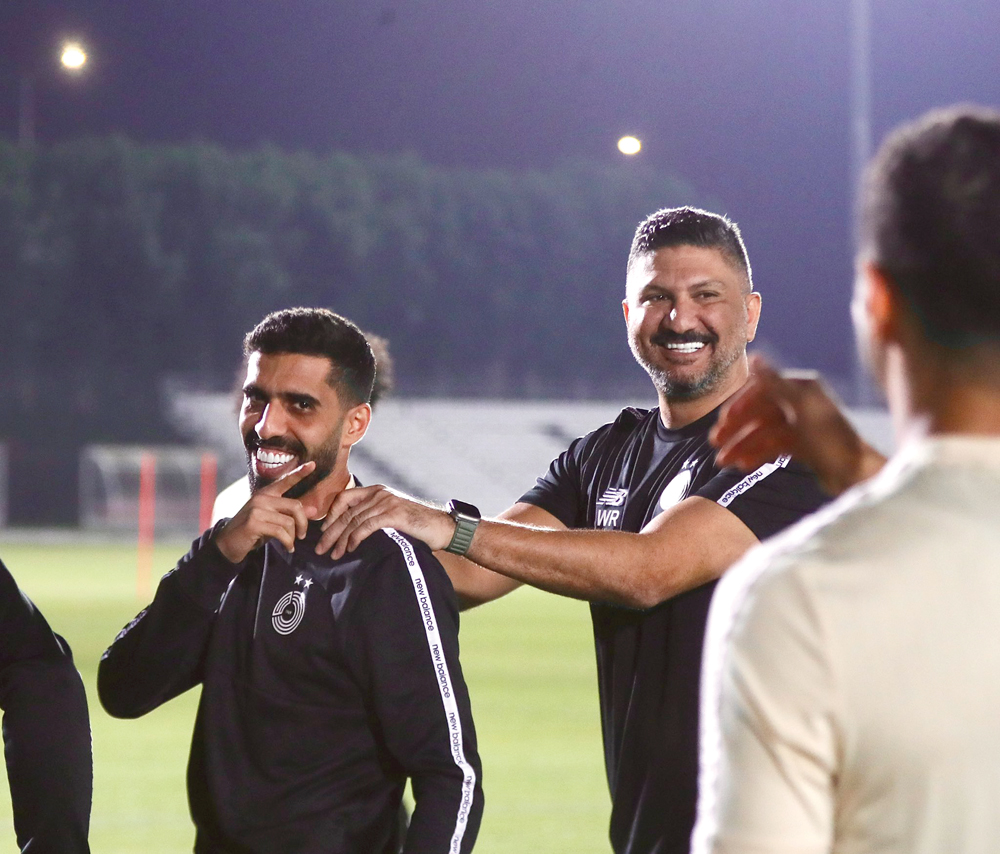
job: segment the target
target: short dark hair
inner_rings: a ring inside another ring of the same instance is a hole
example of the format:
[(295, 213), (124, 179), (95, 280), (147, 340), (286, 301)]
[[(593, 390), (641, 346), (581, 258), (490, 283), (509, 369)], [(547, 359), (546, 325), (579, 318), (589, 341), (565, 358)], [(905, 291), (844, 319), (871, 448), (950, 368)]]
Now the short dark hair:
[(868, 169), (861, 197), (859, 245), (863, 258), (879, 267), (896, 284), (931, 340), (950, 348), (964, 347), (1000, 336), (1000, 112), (972, 106), (961, 106), (931, 112), (891, 133)]
[(351, 405), (371, 402), (376, 363), (370, 344), (359, 328), (349, 320), (327, 309), (298, 307), (274, 312), (266, 316), (244, 339), (244, 354), (248, 356), (256, 351), (265, 354), (288, 353), (324, 357), (331, 362), (331, 370), (328, 381), (341, 397), (342, 404)]
[(365, 330), (364, 334), (372, 350), (376, 365), (371, 394), (369, 403), (374, 407), (379, 401), (390, 395), (395, 386), (395, 377), (394, 364), (389, 349), (389, 342), (387, 338)]
[(745, 278), (748, 291), (753, 289), (751, 268), (745, 246), (738, 225), (727, 217), (697, 208), (686, 206), (661, 209), (653, 213), (640, 223), (634, 235), (627, 266), (629, 271), (639, 256), (652, 253), (661, 248), (685, 245), (718, 250)]

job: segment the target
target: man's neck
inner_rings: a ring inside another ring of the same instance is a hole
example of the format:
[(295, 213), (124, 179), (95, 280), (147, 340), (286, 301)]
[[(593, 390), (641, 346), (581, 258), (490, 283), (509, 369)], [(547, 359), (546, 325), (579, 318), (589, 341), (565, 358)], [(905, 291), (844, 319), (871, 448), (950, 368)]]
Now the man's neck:
[(662, 392), (658, 392), (659, 407), (661, 422), (669, 429), (680, 429), (698, 420), (714, 410), (737, 391), (746, 383), (749, 373), (745, 356), (734, 368), (728, 381), (719, 383), (717, 387), (696, 398), (681, 399), (668, 397)]
[(926, 344), (920, 353), (913, 355), (900, 348), (891, 349), (887, 363), (887, 394), (896, 424), (898, 441), (916, 435), (966, 434), (971, 435), (1000, 435), (1000, 353), (995, 346), (982, 346), (961, 356), (940, 352), (936, 358), (929, 358)]
[(342, 469), (338, 468), (316, 485), (300, 499), (307, 510), (311, 519), (320, 519), (326, 516), (333, 502), (342, 491), (354, 485), (354, 478), (346, 468)]

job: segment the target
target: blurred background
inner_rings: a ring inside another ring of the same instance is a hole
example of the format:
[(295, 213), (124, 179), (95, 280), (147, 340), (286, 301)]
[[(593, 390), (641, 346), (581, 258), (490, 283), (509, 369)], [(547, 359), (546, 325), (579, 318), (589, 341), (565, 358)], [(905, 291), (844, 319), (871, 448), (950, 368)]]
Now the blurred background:
[[(994, 0), (504, 0), (1, 0), (0, 5), (0, 550), (24, 588), (71, 643), (90, 693), (95, 755), (94, 851), (157, 854), (191, 849), (183, 777), (197, 690), (134, 723), (113, 721), (101, 712), (93, 692), (96, 661), (117, 630), (148, 600), (155, 577), (174, 563), (209, 512), (216, 490), (243, 471), (234, 409), (243, 334), (269, 311), (294, 305), (326, 305), (386, 339), (395, 364), (396, 392), (378, 406), (371, 432), (351, 456), (362, 481), (381, 480), (431, 498), (463, 497), (494, 513), (514, 500), (572, 438), (612, 418), (623, 403), (655, 404), (650, 383), (629, 355), (620, 308), (628, 248), (636, 223), (659, 207), (694, 203), (731, 216), (743, 230), (764, 308), (756, 348), (784, 366), (821, 369), (877, 444), (887, 445), (886, 420), (854, 357), (847, 307), (852, 273), (851, 207), (861, 165), (888, 128), (931, 107), (960, 101), (1000, 105), (1000, 5)], [(474, 700), (488, 799), (479, 849), (496, 854), (605, 852), (608, 803), (585, 605), (524, 589), (495, 605), (463, 615), (463, 660)], [(10, 842), (11, 824), (0, 786), (0, 838)]]
[[(1000, 6), (992, 0), (754, 0), (611, 0), (474, 3), (456, 0), (174, 0), (4, 0), (0, 12), (0, 429), (8, 525), (73, 525), (80, 519), (80, 451), (90, 444), (204, 443), (173, 416), (177, 394), (230, 391), (237, 379), (242, 334), (267, 311), (296, 304), (327, 305), (390, 340), (400, 397), (649, 401), (649, 383), (628, 354), (619, 307), (629, 238), (638, 220), (659, 206), (693, 203), (729, 214), (743, 229), (765, 308), (757, 347), (785, 365), (820, 368), (849, 403), (874, 403), (854, 363), (847, 309), (851, 273), (851, 197), (859, 161), (890, 126), (931, 106), (960, 101), (1000, 103)], [(639, 153), (622, 155), (616, 143), (627, 134), (641, 141)]]

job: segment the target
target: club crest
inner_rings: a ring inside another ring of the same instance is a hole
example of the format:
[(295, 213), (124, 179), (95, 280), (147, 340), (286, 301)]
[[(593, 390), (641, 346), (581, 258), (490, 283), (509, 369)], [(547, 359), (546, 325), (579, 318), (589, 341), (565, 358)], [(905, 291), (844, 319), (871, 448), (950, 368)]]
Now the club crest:
[(302, 589), (289, 591), (278, 600), (272, 612), (272, 624), (276, 632), (282, 635), (288, 635), (295, 631), (301, 623), (305, 613), (307, 592), (313, 581), (300, 575), (295, 578), (296, 585), (302, 585)]
[(692, 481), (692, 470), (686, 466), (668, 483), (661, 494), (659, 502), (659, 506), (661, 510), (665, 510), (673, 506), (686, 498)]

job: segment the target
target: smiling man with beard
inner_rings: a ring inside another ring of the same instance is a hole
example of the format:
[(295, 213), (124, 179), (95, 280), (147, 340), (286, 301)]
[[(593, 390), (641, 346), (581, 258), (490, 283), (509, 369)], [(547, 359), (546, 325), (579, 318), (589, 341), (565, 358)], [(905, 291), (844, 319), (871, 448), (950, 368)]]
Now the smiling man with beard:
[(631, 349), (652, 380), (659, 401), (656, 409), (625, 409), (616, 420), (573, 442), (529, 491), (498, 520), (480, 521), (473, 506), (454, 501), (446, 512), (377, 486), (343, 492), (332, 505), (318, 549), (340, 556), (383, 526), (398, 528), (452, 554), (439, 554), (464, 605), (490, 601), (524, 583), (591, 602), (597, 658), (606, 768), (612, 800), (610, 837), (615, 854), (686, 854), (696, 803), (699, 670), (706, 614), (716, 579), (751, 546), (815, 509), (826, 500), (811, 475), (784, 456), (747, 475), (717, 467), (707, 438), (721, 404), (743, 386), (748, 377), (746, 346), (755, 336), (761, 306), (738, 227), (726, 218), (690, 207), (657, 211), (637, 227), (628, 262), (623, 310)]
[[(336, 560), (316, 554), (321, 520), (338, 494), (354, 485), (348, 466), (349, 452), (368, 429), (375, 360), (365, 336), (349, 321), (325, 309), (292, 309), (268, 315), (246, 338), (247, 371), (239, 423), (247, 453), (252, 495), (241, 511), (205, 532), (178, 566), (162, 579), (152, 603), (121, 632), (100, 662), (98, 684), (101, 702), (113, 716), (138, 717), (197, 684), (203, 685), (188, 769), (189, 802), (196, 829), (195, 854), (389, 854), (396, 851), (458, 853), (472, 851), (482, 812), (481, 774), (469, 700), (458, 659), (458, 608), (445, 571), (424, 544), (391, 531), (382, 532), (352, 554)], [(406, 779), (411, 779), (416, 806), (403, 844), (397, 818)]]

